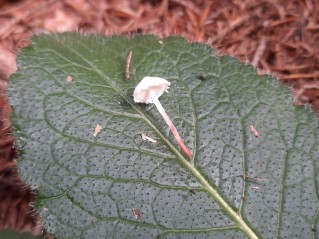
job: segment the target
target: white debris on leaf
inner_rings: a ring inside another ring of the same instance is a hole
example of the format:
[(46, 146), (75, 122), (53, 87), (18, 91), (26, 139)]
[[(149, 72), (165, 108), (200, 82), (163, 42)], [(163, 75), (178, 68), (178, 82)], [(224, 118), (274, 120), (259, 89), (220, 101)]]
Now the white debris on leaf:
[(67, 76), (66, 80), (67, 82), (71, 82), (73, 80), (71, 76), (69, 76), (71, 75)]
[(154, 103), (152, 97), (150, 91), (151, 90), (155, 93), (158, 98), (166, 91), (166, 93), (171, 83), (166, 80), (166, 79), (158, 77), (154, 77), (146, 76), (141, 81), (136, 87), (133, 94), (134, 100), (135, 102), (142, 103), (147, 103), (145, 104)]
[(102, 126), (98, 124), (99, 125), (96, 125), (95, 131), (93, 135), (95, 138), (100, 131), (101, 131), (102, 127)]
[(143, 133), (141, 134), (142, 140), (146, 141), (144, 140), (146, 140), (150, 142), (154, 143), (158, 142), (156, 140), (150, 137)]
[(249, 126), (251, 131), (252, 131), (255, 136), (256, 137), (260, 137), (260, 133), (255, 129), (254, 125), (251, 125)]

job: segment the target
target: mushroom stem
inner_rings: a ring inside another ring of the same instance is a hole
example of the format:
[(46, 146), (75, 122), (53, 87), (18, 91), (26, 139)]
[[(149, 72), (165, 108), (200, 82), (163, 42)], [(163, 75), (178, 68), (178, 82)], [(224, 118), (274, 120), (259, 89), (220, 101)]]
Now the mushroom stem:
[(159, 101), (157, 96), (154, 91), (155, 90), (150, 90), (151, 97), (153, 102), (166, 123), (169, 127), (173, 134), (177, 142), (181, 148), (187, 156), (187, 157), (191, 159), (192, 158), (192, 154), (188, 148), (187, 148), (182, 139), (178, 133), (173, 123), (167, 114)]

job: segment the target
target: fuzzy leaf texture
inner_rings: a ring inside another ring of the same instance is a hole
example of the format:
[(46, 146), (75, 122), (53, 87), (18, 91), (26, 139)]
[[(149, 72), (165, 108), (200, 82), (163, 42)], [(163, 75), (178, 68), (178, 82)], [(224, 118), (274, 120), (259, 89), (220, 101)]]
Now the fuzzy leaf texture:
[[(21, 156), (19, 163), (19, 171), (22, 177), (38, 194), (36, 206), (43, 220), (43, 227), (57, 238), (166, 238), (318, 238), (319, 146), (318, 118), (310, 110), (292, 107), (290, 92), (269, 76), (259, 76), (254, 68), (229, 57), (220, 57), (208, 46), (197, 43), (192, 44), (179, 37), (160, 39), (154, 36), (136, 36), (130, 40), (124, 37), (106, 37), (73, 33), (58, 34), (34, 36), (29, 47), (23, 49), (18, 57), (19, 71), (10, 78), (9, 99), (13, 107), (12, 122)], [(155, 76), (164, 78), (171, 82), (169, 91), (160, 97), (160, 101), (194, 156), (189, 161), (178, 146), (172, 134), (153, 104), (136, 104), (132, 96), (135, 87), (144, 76)], [(126, 80), (127, 57), (131, 49), (132, 55), (130, 66), (130, 79)], [(256, 138), (249, 125), (254, 125), (260, 136)], [(157, 142), (142, 140), (143, 133)], [(100, 131), (95, 132), (97, 124), (101, 126)]]
[(0, 231), (0, 238), (5, 239), (41, 239), (38, 237), (36, 237), (31, 234), (27, 233), (20, 233), (12, 231), (7, 230), (4, 230)]

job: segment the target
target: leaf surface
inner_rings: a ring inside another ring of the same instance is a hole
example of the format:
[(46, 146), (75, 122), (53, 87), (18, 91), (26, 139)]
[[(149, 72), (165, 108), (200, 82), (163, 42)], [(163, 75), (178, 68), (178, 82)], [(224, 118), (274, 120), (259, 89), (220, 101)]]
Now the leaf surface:
[(36, 237), (31, 234), (27, 233), (20, 233), (12, 231), (6, 230), (1, 230), (0, 233), (0, 238), (7, 239), (39, 239), (39, 237)]
[[(277, 84), (273, 78), (259, 76), (253, 68), (228, 57), (218, 57), (210, 47), (200, 44), (191, 44), (178, 37), (159, 39), (153, 36), (137, 36), (132, 39), (91, 35), (83, 36), (73, 33), (34, 36), (30, 46), (22, 50), (18, 58), (19, 71), (10, 79), (9, 96), (13, 108), (12, 121), (19, 146), (21, 150), (20, 173), (26, 182), (38, 191), (37, 207), (43, 219), (44, 227), (58, 238), (287, 238), (318, 238), (319, 147), (318, 120), (310, 110), (292, 107), (289, 91)], [(144, 76), (155, 76), (164, 78), (171, 82), (170, 90), (160, 97), (160, 101), (194, 156), (190, 161), (182, 153), (164, 121), (153, 105), (138, 104), (133, 101), (132, 95), (135, 87)], [(130, 81), (125, 78), (126, 60), (131, 49), (132, 55), (130, 66)], [(142, 133), (157, 141), (153, 143), (141, 138)], [(254, 137), (250, 124), (259, 132), (260, 137)], [(94, 136), (96, 125), (101, 125), (101, 130)]]

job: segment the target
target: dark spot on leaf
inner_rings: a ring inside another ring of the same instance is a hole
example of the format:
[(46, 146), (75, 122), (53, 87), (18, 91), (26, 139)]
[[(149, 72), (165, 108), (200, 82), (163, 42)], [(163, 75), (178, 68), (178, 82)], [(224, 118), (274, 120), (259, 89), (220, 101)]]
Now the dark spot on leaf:
[(198, 79), (202, 81), (203, 81), (207, 79), (202, 75), (204, 74), (201, 74), (197, 76), (197, 80)]

